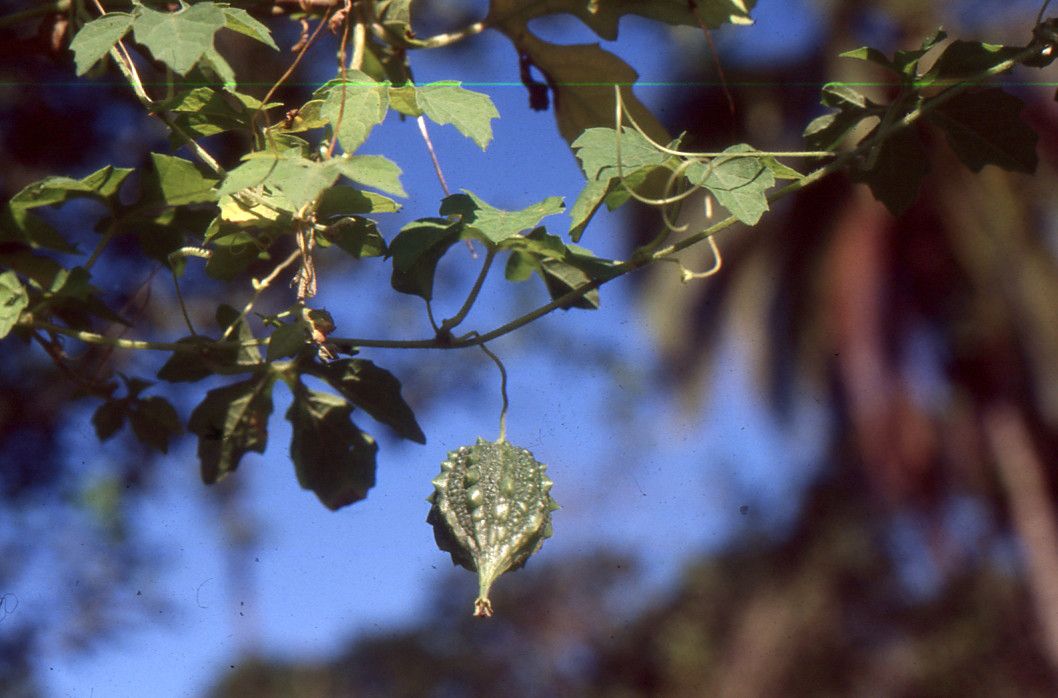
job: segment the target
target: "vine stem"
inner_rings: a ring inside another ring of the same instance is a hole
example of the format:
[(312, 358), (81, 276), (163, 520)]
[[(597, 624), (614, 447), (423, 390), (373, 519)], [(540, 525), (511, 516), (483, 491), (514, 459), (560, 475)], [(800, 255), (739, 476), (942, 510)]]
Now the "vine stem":
[(301, 257), (302, 253), (301, 248), (295, 250), (284, 260), (279, 264), (263, 279), (260, 282), (254, 281), (253, 284), (255, 290), (254, 294), (244, 307), (236, 320), (230, 324), (220, 338), (222, 342), (228, 339), (242, 320), (249, 314), (259, 298), (275, 280), (283, 270), (287, 268), (295, 262)]
[(484, 262), (480, 271), (464, 303), (454, 317), (443, 321), (438, 331), (442, 335), (459, 325), (467, 316), (475, 302), (479, 294), (497, 253), (497, 248), (490, 248), (487, 253)]
[[(345, 0), (342, 21), (343, 28), (338, 53), (338, 60), (341, 83), (340, 88), (341, 100), (336, 120), (332, 128), (332, 136), (326, 152), (326, 158), (330, 159), (333, 155), (338, 141), (338, 136), (344, 116), (347, 97), (347, 86), (348, 80), (346, 60), (352, 10), (352, 0)], [(361, 23), (357, 22), (358, 28)]]
[(483, 341), (478, 346), (497, 366), (500, 372), (501, 378), (501, 390), (502, 404), (499, 422), (500, 422), (499, 435), (497, 442), (504, 442), (506, 439), (506, 421), (509, 404), (509, 400), (507, 390), (507, 374), (503, 363), (496, 354), (489, 349)]

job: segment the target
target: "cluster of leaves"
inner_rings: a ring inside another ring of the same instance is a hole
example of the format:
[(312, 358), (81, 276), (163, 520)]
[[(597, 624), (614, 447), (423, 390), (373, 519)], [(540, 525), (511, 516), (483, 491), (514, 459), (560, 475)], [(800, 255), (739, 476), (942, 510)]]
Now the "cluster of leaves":
[[(400, 168), (386, 157), (356, 153), (390, 111), (455, 127), (484, 150), (492, 139), (491, 120), (499, 116), (490, 99), (453, 83), (413, 84), (403, 51), (427, 45), (413, 38), (408, 2), (377, 2), (372, 8), (387, 36), (368, 40), (361, 69), (345, 69), (277, 123), (270, 123), (268, 112), (282, 105), (242, 93), (232, 67), (214, 45), (218, 31), (235, 31), (277, 50), (269, 29), (245, 9), (205, 0), (176, 9), (134, 0), (126, 11), (111, 11), (84, 24), (71, 43), (77, 75), (100, 73), (111, 56), (147, 107), (170, 127), (172, 146), (179, 147), (219, 133), (242, 132), (254, 146), (231, 168), (155, 152), (146, 171), (107, 167), (80, 180), (53, 176), (25, 188), (5, 206), (0, 224), (3, 235), (0, 330), (30, 340), (34, 323), (90, 332), (95, 322), (131, 324), (107, 305), (92, 278), (92, 269), (106, 243), (117, 237), (135, 237), (144, 255), (183, 275), (187, 251), (206, 258), (205, 274), (222, 281), (243, 278), (250, 268), (294, 248), (296, 236), (308, 234), (319, 248), (335, 248), (357, 259), (375, 257), (393, 260), (392, 288), (431, 300), (436, 263), (458, 239), (476, 239), (486, 246), (489, 257), (508, 251), (507, 277), (518, 282), (536, 273), (556, 299), (587, 281), (609, 275), (612, 264), (545, 231), (539, 221), (564, 209), (557, 196), (516, 212), (496, 209), (468, 191), (443, 200), (439, 217), (413, 220), (387, 244), (376, 216), (401, 209), (394, 197), (405, 197)], [(275, 381), (285, 381), (295, 398), (287, 417), (293, 426), (292, 455), (300, 482), (332, 509), (361, 499), (374, 481), (376, 441), (349, 418), (355, 405), (402, 436), (422, 443), (425, 438), (393, 375), (369, 361), (324, 353), (322, 343), (334, 328), (324, 310), (298, 304), (265, 318), (256, 332), (242, 313), (222, 303), (215, 312), (219, 334), (211, 336), (194, 331), (178, 343), (156, 378), (173, 384), (231, 376), (239, 379), (208, 391), (188, 420), (186, 429), (198, 437), (203, 480), (211, 484), (234, 470), (247, 452), (265, 450)], [(160, 395), (144, 396), (154, 381), (123, 377), (124, 393), (115, 382), (95, 386), (102, 401), (93, 418), (99, 438), (108, 439), (128, 423), (141, 442), (164, 452), (184, 427), (171, 404)], [(544, 51), (522, 47), (558, 91), (577, 78), (630, 81), (635, 71), (595, 46)], [(89, 199), (104, 208), (96, 227), (101, 242), (84, 263), (66, 267), (54, 256), (84, 254), (33, 209), (60, 206), (74, 199)], [(631, 12), (674, 23), (694, 24), (702, 18), (678, 7), (650, 9), (633, 4), (579, 15), (603, 37), (615, 38), (619, 16)], [(524, 24), (535, 17), (568, 9), (561, 3), (545, 8), (494, 2), (487, 20), (508, 35), (528, 36)], [(604, 100), (556, 94), (556, 99), (591, 108), (588, 118), (573, 108), (560, 112), (563, 132), (580, 132), (582, 122), (599, 123), (607, 112)], [(165, 98), (149, 96), (128, 51), (133, 45), (165, 70)], [(746, 16), (747, 6), (725, 1), (705, 9), (709, 24)], [(562, 307), (597, 307), (598, 295), (594, 291), (571, 300)], [(337, 394), (318, 392), (305, 386), (305, 375), (324, 380)]]
[[(664, 184), (663, 195), (703, 188), (739, 222), (754, 226), (769, 207), (769, 194), (779, 180), (808, 181), (771, 155), (741, 143), (716, 154), (685, 154), (631, 92), (635, 70), (596, 44), (558, 46), (536, 37), (528, 23), (549, 14), (572, 13), (605, 40), (616, 38), (620, 18), (631, 13), (669, 24), (707, 28), (747, 22), (753, 3), (747, 0), (615, 2), (493, 0), (482, 23), (514, 42), (533, 106), (545, 106), (552, 95), (559, 127), (581, 162), (587, 183), (570, 210), (571, 224), (564, 237), (548, 232), (541, 221), (565, 210), (561, 197), (551, 197), (520, 210), (500, 210), (468, 190), (443, 198), (437, 216), (415, 219), (389, 239), (378, 216), (400, 210), (397, 198), (407, 196), (397, 164), (382, 155), (358, 153), (375, 127), (391, 113), (452, 126), (485, 150), (498, 112), (489, 98), (451, 81), (418, 86), (411, 79), (406, 52), (444, 44), (412, 32), (409, 0), (378, 0), (358, 6), (377, 31), (361, 37), (356, 67), (344, 66), (296, 109), (242, 92), (233, 69), (213, 44), (219, 31), (235, 31), (276, 50), (270, 30), (245, 9), (205, 0), (176, 9), (135, 0), (122, 11), (109, 12), (81, 26), (70, 45), (79, 76), (102, 70), (111, 56), (147, 108), (170, 128), (173, 148), (186, 146), (201, 162), (156, 152), (143, 171), (108, 166), (82, 179), (50, 177), (25, 188), (3, 207), (0, 223), (0, 333), (40, 340), (39, 330), (87, 339), (98, 322), (129, 325), (93, 283), (92, 269), (109, 240), (135, 237), (144, 256), (184, 275), (187, 255), (206, 257), (205, 274), (219, 280), (246, 279), (253, 265), (275, 262), (300, 249), (301, 279), (312, 274), (312, 254), (338, 251), (356, 260), (375, 258), (392, 262), (392, 289), (432, 301), (437, 264), (458, 240), (477, 240), (487, 251), (481, 280), (499, 254), (506, 255), (505, 276), (516, 283), (538, 275), (550, 296), (550, 308), (596, 308), (600, 284), (658, 258), (640, 254), (630, 263), (599, 258), (577, 244), (601, 205), (613, 209)], [(215, 337), (194, 331), (176, 343), (156, 378), (173, 384), (237, 377), (207, 392), (186, 425), (197, 437), (204, 481), (214, 482), (236, 469), (243, 455), (265, 450), (274, 384), (281, 380), (293, 393), (291, 452), (300, 482), (332, 509), (362, 499), (374, 481), (377, 442), (349, 418), (356, 406), (406, 439), (426, 441), (394, 375), (357, 355), (357, 347), (327, 340), (335, 328), (325, 309), (309, 307), (310, 293), (251, 327), (249, 310), (266, 283), (249, 278), (254, 296), (243, 312), (219, 303)], [(896, 94), (888, 104), (879, 105), (846, 85), (827, 85), (822, 102), (834, 111), (813, 121), (804, 134), (811, 148), (830, 151), (862, 123), (879, 122), (850, 150), (853, 173), (896, 213), (910, 205), (927, 164), (911, 124), (920, 118), (941, 129), (956, 153), (974, 171), (989, 163), (1024, 172), (1035, 168), (1034, 135), (1018, 116), (1022, 103), (997, 89), (964, 90), (962, 85), (1020, 62), (1042, 65), (1053, 36), (1037, 35), (1028, 49), (955, 41), (924, 71), (922, 59), (946, 37), (940, 32), (914, 51), (899, 52), (891, 59), (870, 48), (846, 54), (876, 64), (895, 79)], [(95, 387), (103, 403), (93, 419), (100, 438), (108, 438), (127, 423), (142, 442), (164, 452), (183, 427), (173, 407), (160, 396), (143, 396), (151, 381), (124, 377), (125, 395), (116, 398), (117, 382)], [(87, 257), (38, 212), (77, 199), (100, 207), (99, 243)], [(240, 133), (251, 146), (238, 162), (223, 167), (203, 151), (197, 140), (220, 133)], [(136, 67), (158, 71), (167, 88), (163, 99), (149, 96)], [(462, 317), (441, 323), (434, 346), (470, 342), (450, 334)], [(310, 390), (304, 378), (323, 380), (335, 393)], [(616, 106), (635, 127), (612, 124)], [(130, 45), (154, 63), (131, 59)], [(278, 107), (286, 114), (277, 121), (268, 116)]]
[[(915, 129), (890, 130), (920, 107), (929, 94), (955, 86), (1007, 65), (1025, 48), (959, 40), (948, 43), (926, 70), (923, 60), (948, 37), (939, 30), (924, 41), (918, 49), (897, 51), (891, 59), (874, 48), (864, 47), (844, 53), (844, 57), (870, 62), (878, 66), (896, 93), (888, 104), (878, 104), (850, 86), (832, 83), (823, 88), (822, 103), (832, 111), (813, 120), (803, 132), (807, 143), (812, 147), (829, 150), (843, 141), (851, 131), (857, 133), (856, 145), (866, 145), (865, 154), (853, 167), (853, 177), (869, 186), (876, 197), (898, 216), (914, 202), (929, 169), (928, 156)], [(1032, 173), (1037, 166), (1036, 133), (1019, 117), (1024, 105), (1020, 99), (1000, 89), (989, 87), (956, 92), (925, 114), (924, 122), (940, 130), (959, 160), (976, 173), (989, 163), (1010, 171)], [(1037, 60), (1031, 63), (1042, 67), (1050, 60)], [(868, 130), (861, 127), (863, 123), (874, 125)]]

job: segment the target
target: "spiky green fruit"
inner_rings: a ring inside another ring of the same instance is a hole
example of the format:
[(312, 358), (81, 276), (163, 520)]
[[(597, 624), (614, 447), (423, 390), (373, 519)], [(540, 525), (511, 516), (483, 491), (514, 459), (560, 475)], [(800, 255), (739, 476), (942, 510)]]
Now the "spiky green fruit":
[(492, 606), (488, 596), (490, 588), (497, 578), (507, 571), (521, 567), (552, 533), (551, 512), (559, 507), (549, 495), (553, 484), (546, 474), (546, 466), (535, 459), (529, 451), (515, 446), (504, 440), (489, 442), (479, 438), (474, 445), (461, 447), (447, 455), (440, 474), (432, 480), (435, 490), (427, 499), (433, 504), (426, 522), (432, 524), (439, 549), (451, 553), (453, 562), (479, 574), (479, 594), (474, 605), (474, 616), (492, 616)]

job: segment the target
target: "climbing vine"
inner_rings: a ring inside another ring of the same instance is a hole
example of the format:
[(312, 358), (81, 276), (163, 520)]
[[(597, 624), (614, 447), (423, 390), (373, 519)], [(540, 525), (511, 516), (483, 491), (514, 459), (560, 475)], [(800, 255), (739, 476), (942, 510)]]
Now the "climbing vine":
[[(1045, 18), (1045, 3), (1024, 46), (950, 40), (942, 30), (891, 57), (866, 46), (842, 55), (877, 65), (892, 86), (888, 102), (875, 102), (850, 85), (835, 83), (822, 87), (823, 114), (807, 125), (801, 152), (767, 152), (741, 142), (718, 152), (686, 152), (635, 96), (633, 67), (598, 45), (556, 45), (537, 37), (528, 22), (544, 15), (571, 13), (606, 41), (616, 38), (621, 18), (629, 14), (703, 31), (750, 23), (753, 1), (491, 0), (486, 16), (458, 31), (422, 38), (413, 29), (410, 0), (264, 0), (233, 3), (53, 0), (0, 19), (6, 25), (59, 16), (65, 23), (72, 70), (86, 81), (117, 71), (146, 111), (168, 128), (173, 150), (154, 153), (143, 171), (109, 165), (81, 179), (53, 175), (26, 187), (4, 205), (0, 225), (0, 337), (36, 344), (62, 367), (69, 341), (170, 354), (153, 380), (189, 384), (220, 375), (229, 382), (202, 394), (191, 414), (181, 415), (147, 378), (124, 376), (115, 381), (75, 376), (98, 403), (91, 421), (103, 441), (128, 425), (141, 442), (162, 452), (185, 429), (197, 437), (202, 478), (211, 484), (235, 471), (245, 453), (265, 451), (276, 383), (290, 390), (291, 456), (299, 483), (334, 510), (364, 498), (375, 481), (377, 441), (350, 418), (355, 407), (415, 443), (427, 440), (393, 373), (358, 355), (362, 349), (483, 349), (505, 370), (486, 344), (559, 309), (596, 309), (603, 285), (656, 262), (675, 261), (685, 281), (711, 276), (721, 265), (715, 234), (734, 225), (755, 226), (775, 202), (841, 170), (865, 185), (897, 216), (913, 202), (929, 167), (919, 130), (938, 130), (962, 163), (975, 172), (988, 165), (1030, 174), (1036, 168), (1036, 135), (1021, 119), (1022, 101), (989, 81), (1020, 66), (1046, 68), (1058, 41), (1058, 20)], [(553, 108), (560, 132), (579, 161), (586, 181), (567, 208), (562, 192), (519, 210), (502, 210), (470, 191), (450, 192), (429, 137), (430, 124), (450, 125), (485, 150), (498, 112), (489, 97), (454, 82), (415, 83), (407, 55), (467, 41), (488, 30), (512, 41), (532, 108)], [(477, 612), (489, 615), (488, 586), (500, 572), (521, 565), (550, 533), (550, 481), (529, 453), (506, 442), (503, 426), (499, 438), (450, 453), (431, 499), (439, 543), (459, 562), (484, 574)], [(367, 264), (390, 264), (392, 290), (421, 298), (434, 334), (426, 337), (348, 337), (325, 309), (313, 304), (318, 287), (317, 258), (343, 254)], [(148, 337), (109, 303), (92, 278), (96, 264), (118, 238), (136, 239), (144, 268), (169, 274), (187, 331), (184, 337)], [(408, 194), (392, 159), (358, 152), (374, 128), (392, 113), (416, 121), (445, 194), (436, 213), (390, 231), (384, 219)], [(278, 51), (269, 23), (279, 15), (302, 26), (288, 67), (259, 98), (245, 90), (250, 77), (237, 74), (213, 42), (219, 32), (237, 32)], [(600, 208), (616, 209), (632, 199), (659, 209), (659, 233), (624, 260), (601, 258), (579, 244)], [(500, 260), (507, 280), (542, 279), (547, 295), (535, 309), (493, 328), (468, 328), (463, 325)], [(455, 315), (437, 319), (432, 308), (437, 262), (461, 241), (483, 250), (478, 273)], [(195, 327), (180, 287), (190, 265), (202, 265), (209, 277), (245, 284), (243, 299), (216, 302), (215, 327)], [(300, 69), (308, 48), (327, 39), (336, 43), (336, 73), (301, 104), (286, 104), (275, 97)], [(91, 199), (104, 209), (94, 249), (80, 251), (41, 212), (76, 199)], [(239, 159), (222, 163), (202, 141), (225, 131), (241, 134), (247, 147)], [(696, 194), (704, 196), (710, 224), (699, 231), (678, 223), (680, 205)], [(279, 282), (290, 282), (289, 303), (279, 313), (258, 312), (257, 301)], [(701, 243), (712, 247), (713, 267), (693, 272), (679, 261), (680, 252)], [(566, 211), (572, 222), (566, 230), (548, 229), (544, 220)], [(264, 260), (271, 270), (259, 279), (249, 273)], [(313, 389), (306, 377), (330, 386), (332, 393)]]

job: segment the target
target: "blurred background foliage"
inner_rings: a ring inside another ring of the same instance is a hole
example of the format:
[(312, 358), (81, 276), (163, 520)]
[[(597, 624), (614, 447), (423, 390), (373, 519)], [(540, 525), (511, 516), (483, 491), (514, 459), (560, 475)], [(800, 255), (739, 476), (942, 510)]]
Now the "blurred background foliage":
[[(938, 143), (927, 140), (932, 172), (915, 206), (895, 220), (860, 187), (837, 175), (781, 204), (757, 228), (723, 236), (724, 273), (690, 286), (664, 264), (632, 278), (635, 296), (660, 353), (654, 390), (693, 411), (706, 405), (725, 351), (746, 361), (777, 425), (792, 425), (805, 411), (823, 415), (815, 477), (800, 492), (796, 521), (781, 530), (763, 528), (736, 538), (719, 553), (690, 560), (675, 587), (646, 596), (634, 554), (605, 550), (529, 566), (496, 589), (498, 616), (486, 624), (469, 617), (455, 578), (438, 589), (431, 610), (408, 627), (353, 638), (339, 654), (304, 663), (249, 655), (216, 683), (214, 696), (552, 696), (1050, 696), (1058, 693), (1058, 480), (1058, 211), (1055, 207), (1058, 118), (1052, 87), (1018, 83), (1020, 72), (1005, 83), (1028, 104), (1024, 117), (1040, 132), (1040, 169), (1033, 178), (988, 169), (971, 175)], [(71, 420), (88, 418), (80, 387), (42, 353), (7, 340), (0, 369), (0, 592), (45, 548), (59, 592), (75, 602), (5, 635), (9, 600), (0, 601), (0, 695), (36, 696), (36, 642), (47, 626), (60, 629), (70, 652), (80, 651), (140, 621), (115, 614), (107, 595), (152, 562), (120, 513), (155, 481), (155, 457), (130, 437), (108, 478), (85, 472), (63, 447), (62, 431)], [(694, 89), (674, 91), (658, 116), (673, 133), (686, 129), (689, 149), (715, 149), (744, 140), (762, 149), (799, 149), (801, 128), (818, 112), (819, 86), (829, 80), (879, 81), (869, 63), (835, 59), (841, 51), (868, 43), (885, 51), (914, 45), (942, 23), (957, 38), (1025, 43), (1035, 3), (816, 0), (805, 4), (811, 41), (779, 60), (762, 60), (737, 42), (738, 28), (717, 33), (722, 82), (708, 53), (695, 48), (671, 72)], [(124, 86), (52, 89), (72, 76), (70, 57), (48, 22), (9, 28), (0, 44), (0, 183), (5, 199), (32, 180), (96, 163), (146, 153), (162, 133), (128, 126), (139, 109)], [(241, 511), (236, 482), (227, 482), (211, 500), (229, 525), (225, 533), (233, 560), (254, 540), (253, 520)], [(288, 59), (236, 40), (226, 50), (238, 73), (280, 74)], [(476, 17), (474, 3), (421, 3), (416, 8), (426, 26), (457, 27)], [(627, 216), (627, 250), (649, 239), (657, 214), (644, 209)], [(165, 303), (147, 303), (151, 284), (141, 284), (125, 300), (129, 313), (165, 315)], [(79, 356), (82, 367), (121, 367), (129, 358), (92, 349)], [(469, 63), (488, 59), (469, 41), (457, 48)], [(298, 34), (295, 23), (274, 23), (288, 46)], [(771, 12), (775, 2), (760, 1), (756, 14)], [(332, 61), (329, 44), (313, 60)]]

